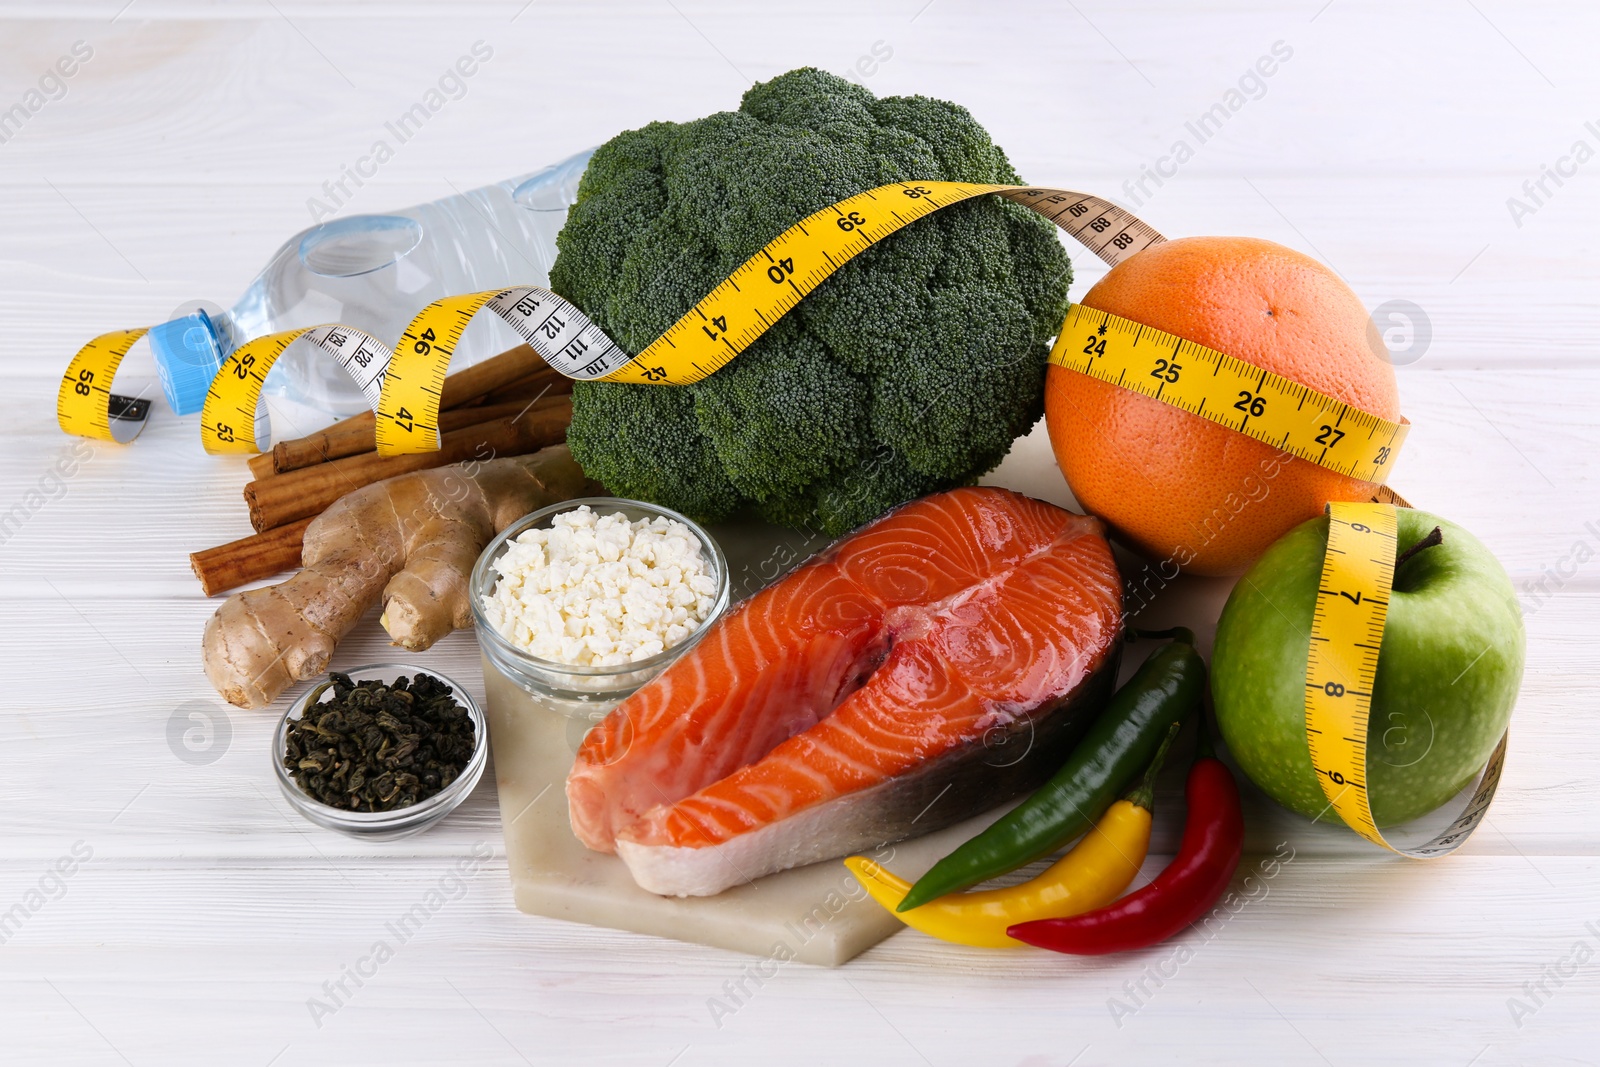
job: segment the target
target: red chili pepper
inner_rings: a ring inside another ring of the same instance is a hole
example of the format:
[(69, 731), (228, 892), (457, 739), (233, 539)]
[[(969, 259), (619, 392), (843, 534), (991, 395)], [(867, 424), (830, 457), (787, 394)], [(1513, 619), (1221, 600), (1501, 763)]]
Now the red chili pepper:
[(1186, 782), (1187, 818), (1178, 854), (1152, 883), (1106, 907), (1072, 917), (1040, 920), (1009, 926), (1007, 935), (1028, 944), (1068, 954), (1095, 955), (1145, 947), (1166, 940), (1204, 916), (1227, 887), (1242, 858), (1243, 823), (1239, 793), (1232, 772), (1214, 756), (1202, 722), (1200, 746)]

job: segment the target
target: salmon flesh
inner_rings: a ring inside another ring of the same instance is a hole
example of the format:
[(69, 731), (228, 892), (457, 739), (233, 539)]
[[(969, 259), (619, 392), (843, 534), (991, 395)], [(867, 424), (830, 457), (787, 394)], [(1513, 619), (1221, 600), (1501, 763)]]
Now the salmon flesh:
[(1120, 578), (1099, 522), (1007, 490), (975, 486), (914, 501), (863, 527), (734, 609), (693, 649), (615, 709), (585, 738), (566, 784), (572, 829), (588, 848), (619, 854), (641, 888), (664, 895), (709, 895), (771, 873), (943, 828), (1031, 790), (1055, 771), (1114, 685), (1121, 632)]

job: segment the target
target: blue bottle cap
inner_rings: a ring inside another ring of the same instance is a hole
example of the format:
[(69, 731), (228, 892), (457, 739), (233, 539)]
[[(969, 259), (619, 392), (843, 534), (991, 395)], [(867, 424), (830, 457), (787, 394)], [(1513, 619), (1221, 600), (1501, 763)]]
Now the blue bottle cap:
[(148, 334), (162, 385), (170, 406), (180, 416), (200, 411), (211, 382), (218, 371), (226, 354), (218, 329), (203, 309), (152, 328)]

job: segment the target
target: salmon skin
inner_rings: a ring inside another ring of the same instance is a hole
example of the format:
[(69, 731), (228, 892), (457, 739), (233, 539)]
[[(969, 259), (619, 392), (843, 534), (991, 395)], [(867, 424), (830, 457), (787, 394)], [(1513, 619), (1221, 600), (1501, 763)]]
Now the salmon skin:
[(618, 853), (641, 888), (664, 895), (709, 895), (771, 873), (942, 828), (1031, 790), (1052, 774), (1112, 689), (1121, 644), (1120, 578), (1099, 522), (1004, 489), (973, 486), (915, 500), (856, 531), (732, 611), (691, 651), (617, 707), (585, 738), (566, 784), (573, 832), (590, 849)]

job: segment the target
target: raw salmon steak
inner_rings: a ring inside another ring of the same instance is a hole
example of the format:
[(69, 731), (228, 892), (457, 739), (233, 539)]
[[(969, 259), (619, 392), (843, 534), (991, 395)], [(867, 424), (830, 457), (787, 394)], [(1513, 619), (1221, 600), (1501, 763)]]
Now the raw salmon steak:
[(860, 529), (737, 607), (676, 663), (617, 707), (585, 738), (566, 784), (573, 833), (590, 849), (619, 853), (641, 888), (664, 895), (708, 895), (777, 871), (942, 828), (1033, 789), (1055, 770), (1109, 692), (1115, 675), (1120, 637), (1120, 579), (1099, 522), (1001, 488), (963, 488), (914, 501)]

